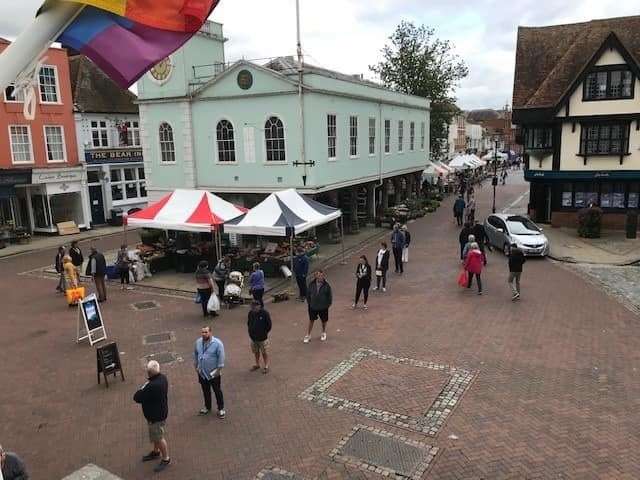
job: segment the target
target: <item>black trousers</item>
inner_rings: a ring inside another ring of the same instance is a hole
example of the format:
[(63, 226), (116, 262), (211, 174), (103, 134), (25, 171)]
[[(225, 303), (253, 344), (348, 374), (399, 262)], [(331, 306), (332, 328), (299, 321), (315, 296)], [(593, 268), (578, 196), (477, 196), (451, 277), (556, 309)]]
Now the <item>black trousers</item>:
[(224, 295), (225, 283), (226, 283), (225, 280), (221, 280), (221, 281), (216, 280), (215, 282), (217, 286), (218, 290), (218, 295), (221, 303)]
[(463, 213), (456, 213), (455, 217), (456, 219), (458, 227), (463, 225)]
[(301, 298), (306, 298), (307, 294), (307, 290), (306, 277), (304, 276), (296, 276), (296, 281), (299, 289), (299, 293)]
[(125, 284), (126, 281), (127, 286), (130, 282), (129, 275), (129, 269), (130, 268), (127, 267), (123, 268), (118, 268), (118, 270), (120, 277), (121, 284)]
[(355, 304), (357, 305), (359, 301), (361, 294), (363, 294), (364, 304), (366, 305), (368, 300), (369, 292), (371, 281), (368, 279), (358, 279), (357, 282), (356, 287)]
[(398, 272), (403, 273), (402, 251), (403, 249), (400, 247), (393, 247), (393, 253), (395, 264), (395, 271)]
[(202, 302), (201, 300), (201, 305), (203, 313), (203, 316), (208, 316), (207, 306), (210, 298), (213, 292), (214, 291), (211, 288), (207, 289), (198, 289), (198, 294), (199, 292)]
[(468, 272), (468, 281), (467, 288), (471, 288), (473, 277), (475, 276), (477, 280), (478, 291), (482, 293), (482, 286), (481, 275)]
[(382, 275), (380, 276), (376, 276), (376, 283), (378, 290), (380, 287), (382, 282), (382, 287), (386, 289), (387, 270), (382, 270)]
[(464, 252), (464, 248), (466, 244), (467, 243), (460, 242), (460, 259), (463, 260), (464, 258), (463, 254)]
[(224, 403), (223, 394), (221, 388), (221, 376), (217, 376), (210, 380), (203, 379), (201, 375), (198, 375), (199, 382), (201, 386), (204, 398), (205, 408), (211, 411), (212, 407), (212, 401), (211, 390), (213, 389), (216, 398), (217, 406), (218, 410), (224, 410)]
[(252, 291), (252, 295), (254, 300), (258, 301), (262, 307), (264, 307), (263, 298), (264, 293), (265, 289), (258, 289)]

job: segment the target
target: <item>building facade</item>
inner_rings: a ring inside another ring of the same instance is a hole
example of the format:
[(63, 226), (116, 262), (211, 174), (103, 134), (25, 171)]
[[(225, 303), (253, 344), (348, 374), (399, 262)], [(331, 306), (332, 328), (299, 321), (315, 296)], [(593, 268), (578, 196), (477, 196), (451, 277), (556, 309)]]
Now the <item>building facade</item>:
[(513, 106), (513, 121), (521, 128), (526, 164), (525, 178), (530, 182), (529, 212), (535, 220), (556, 225), (576, 225), (578, 210), (591, 204), (599, 205), (605, 212), (603, 222), (605, 227), (620, 228), (624, 225), (627, 210), (640, 207), (640, 69), (636, 61), (640, 53), (640, 41), (635, 33), (640, 29), (640, 16), (591, 21), (577, 24), (537, 28), (519, 28)]
[(178, 187), (205, 189), (220, 194), (237, 203), (251, 207), (267, 194), (281, 189), (292, 188), (343, 208), (349, 230), (357, 230), (358, 225), (373, 218), (393, 202), (414, 194), (419, 190), (421, 175), (429, 156), (429, 100), (393, 92), (360, 78), (306, 65), (301, 68), (291, 57), (274, 58), (265, 65), (244, 61), (225, 64), (223, 26), (209, 21), (198, 34), (180, 50), (157, 66), (138, 83), (142, 138), (149, 196), (153, 200)]
[[(12, 86), (8, 87), (3, 94), (0, 118), (0, 224), (5, 229), (22, 228), (30, 232), (56, 233), (56, 223), (72, 221), (82, 228), (89, 226), (84, 170), (79, 163), (75, 129), (67, 52), (63, 49), (51, 48), (45, 54), (46, 60), (39, 72), (34, 120), (26, 120), (24, 114), (24, 97), (16, 94)], [(0, 52), (10, 45), (8, 41), (0, 40)]]
[(106, 224), (116, 212), (127, 212), (147, 205), (146, 181), (144, 168), (140, 126), (136, 97), (133, 93), (121, 89), (86, 57), (78, 55), (70, 58), (71, 81), (73, 93), (78, 156), (86, 167), (87, 195), (89, 202), (90, 221), (92, 225)]

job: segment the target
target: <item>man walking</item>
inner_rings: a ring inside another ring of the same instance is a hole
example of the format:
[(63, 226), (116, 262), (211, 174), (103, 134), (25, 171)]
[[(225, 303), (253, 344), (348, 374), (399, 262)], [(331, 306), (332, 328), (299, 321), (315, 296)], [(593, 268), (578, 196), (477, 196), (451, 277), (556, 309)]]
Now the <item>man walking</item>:
[(135, 402), (141, 404), (143, 414), (148, 423), (149, 440), (153, 445), (153, 450), (142, 458), (142, 462), (152, 461), (161, 457), (160, 463), (154, 468), (154, 472), (158, 473), (163, 471), (169, 466), (171, 461), (169, 456), (167, 443), (165, 439), (165, 430), (166, 420), (168, 416), (168, 381), (165, 375), (160, 373), (160, 364), (153, 360), (147, 363), (147, 372), (148, 380), (135, 394), (133, 398)]
[(105, 282), (106, 268), (106, 261), (104, 255), (97, 251), (96, 247), (92, 245), (90, 248), (90, 253), (89, 260), (86, 271), (86, 275), (93, 277), (99, 302), (103, 302), (107, 300), (107, 295)]
[(252, 303), (250, 312), (248, 314), (248, 333), (251, 340), (251, 348), (255, 358), (255, 363), (250, 371), (256, 371), (260, 369), (260, 356), (262, 355), (264, 366), (262, 370), (263, 374), (267, 374), (269, 370), (268, 348), (269, 344), (268, 335), (271, 330), (272, 326), (270, 315), (261, 302), (254, 300)]
[(395, 273), (403, 273), (402, 253), (405, 246), (405, 238), (404, 234), (400, 228), (399, 224), (396, 223), (393, 228), (393, 231), (391, 237), (391, 242), (395, 265)]
[(217, 416), (221, 419), (225, 418), (224, 400), (221, 385), (221, 373), (224, 366), (225, 358), (224, 344), (217, 338), (213, 337), (210, 326), (204, 326), (201, 331), (201, 337), (195, 341), (194, 356), (194, 367), (198, 375), (198, 379), (203, 393), (205, 406), (199, 411), (199, 415), (203, 416), (209, 414), (212, 408), (212, 403), (211, 390), (213, 390), (216, 398), (218, 412)]
[(401, 229), (405, 239), (405, 242), (402, 254), (402, 263), (408, 263), (409, 259), (409, 248), (411, 240), (411, 235), (406, 225), (403, 225)]
[(309, 267), (309, 260), (306, 254), (302, 248), (297, 249), (297, 255), (294, 257), (293, 264), (294, 273), (299, 290), (299, 301), (305, 301), (307, 294), (307, 278)]
[(514, 243), (511, 247), (508, 261), (509, 267), (509, 272), (508, 282), (512, 290), (512, 301), (516, 301), (520, 299), (520, 283), (523, 265), (526, 261), (523, 251), (517, 247)]
[(472, 230), (475, 240), (478, 244), (481, 251), (483, 255), (483, 260), (485, 267), (487, 264), (486, 253), (485, 249), (487, 241), (486, 231), (483, 225), (477, 220), (475, 220)]
[(0, 479), (7, 480), (29, 480), (29, 476), (23, 462), (18, 455), (12, 452), (5, 452), (0, 444)]
[(309, 285), (307, 291), (307, 296), (309, 319), (308, 331), (303, 340), (304, 343), (309, 343), (314, 323), (319, 317), (322, 323), (322, 332), (320, 338), (321, 341), (326, 341), (327, 337), (326, 331), (326, 327), (329, 317), (329, 309), (332, 303), (332, 290), (325, 278), (323, 270), (317, 270), (312, 281)]
[(464, 213), (466, 206), (466, 204), (462, 195), (460, 195), (454, 203), (453, 208), (453, 212), (458, 226), (463, 226), (463, 219)]
[(71, 247), (69, 251), (69, 255), (70, 255), (72, 260), (72, 264), (80, 271), (80, 269), (84, 261), (82, 251), (78, 245), (78, 241), (74, 240), (71, 244)]
[(56, 288), (57, 292), (65, 293), (66, 289), (65, 275), (64, 270), (64, 264), (63, 260), (65, 255), (65, 250), (64, 246), (60, 246), (56, 255), (55, 260), (55, 269), (59, 276), (59, 282)]

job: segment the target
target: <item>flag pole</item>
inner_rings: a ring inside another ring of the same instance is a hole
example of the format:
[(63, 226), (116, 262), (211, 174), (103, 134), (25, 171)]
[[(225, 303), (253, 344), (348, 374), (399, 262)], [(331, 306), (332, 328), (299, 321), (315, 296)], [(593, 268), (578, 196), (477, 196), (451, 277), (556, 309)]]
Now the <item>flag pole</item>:
[(84, 6), (69, 2), (52, 2), (50, 6), (43, 10), (0, 55), (0, 89), (5, 90), (24, 71), (30, 67), (51, 45), (82, 10)]

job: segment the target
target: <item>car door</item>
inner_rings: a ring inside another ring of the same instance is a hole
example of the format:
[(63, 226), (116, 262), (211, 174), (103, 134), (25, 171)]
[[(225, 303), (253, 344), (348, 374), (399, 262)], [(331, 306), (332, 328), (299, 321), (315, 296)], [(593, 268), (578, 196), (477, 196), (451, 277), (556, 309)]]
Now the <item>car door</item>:
[(502, 219), (496, 218), (497, 224), (496, 239), (497, 241), (496, 246), (500, 248), (504, 247), (505, 243), (511, 244), (509, 233), (506, 224)]
[(496, 246), (496, 235), (497, 233), (496, 228), (496, 224), (497, 218), (493, 216), (489, 216), (487, 220), (486, 225), (485, 231), (487, 235), (489, 242), (492, 246)]

